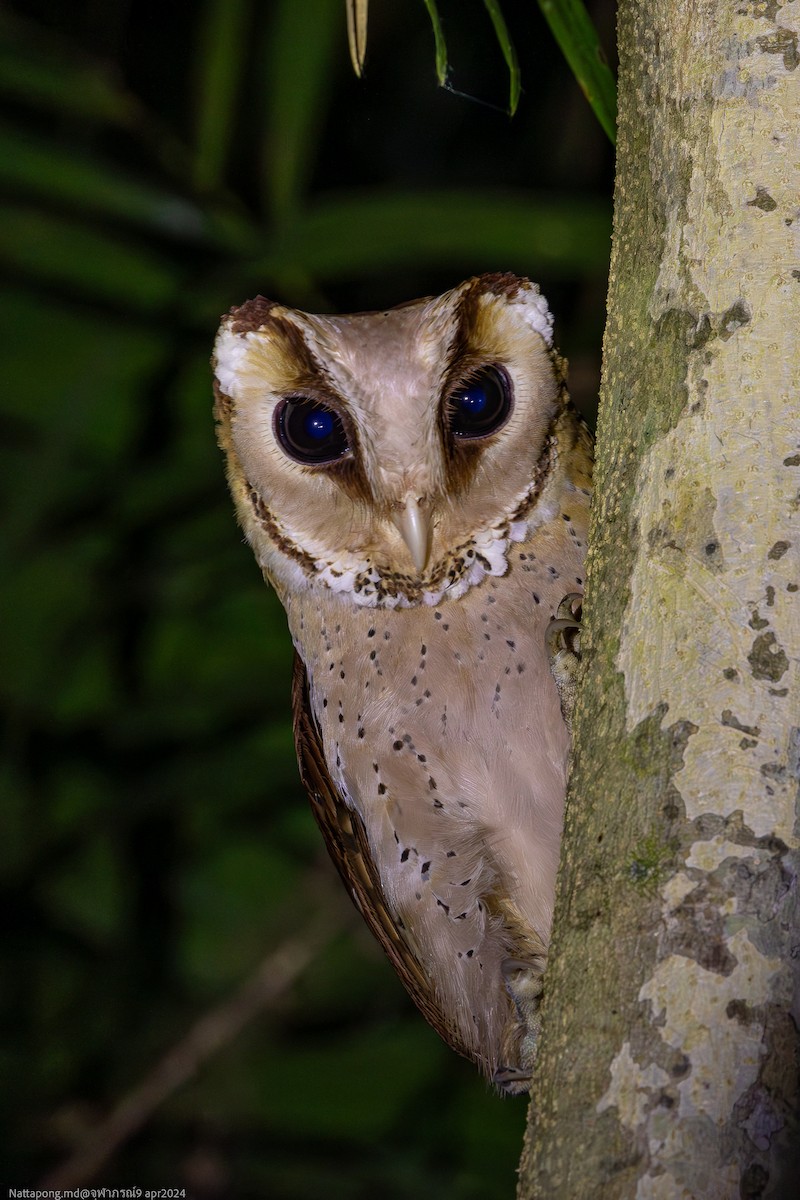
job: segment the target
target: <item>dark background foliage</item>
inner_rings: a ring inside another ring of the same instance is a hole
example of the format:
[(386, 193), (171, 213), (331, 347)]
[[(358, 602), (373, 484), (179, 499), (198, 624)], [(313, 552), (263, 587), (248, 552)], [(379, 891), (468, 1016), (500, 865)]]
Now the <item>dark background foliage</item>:
[[(590, 411), (597, 383), (610, 223), (610, 148), (531, 0), (507, 0), (503, 8), (521, 61), (523, 96), (514, 120), (505, 115), (509, 77), (481, 0), (441, 3), (457, 94), (436, 88), (430, 26), (421, 2), (373, 3), (366, 77), (357, 81), (349, 65), (342, 0), (74, 0), (18, 0), (0, 11), (0, 319), (2, 323), (0, 685), (4, 721), (0, 861), (4, 957), (2, 998), (3, 1182), (20, 1187), (48, 1178), (110, 1186), (188, 1186), (198, 1198), (511, 1197), (526, 1105), (499, 1099), (425, 1026), (350, 908), (323, 850), (296, 775), (288, 712), (290, 646), (279, 605), (263, 584), (233, 520), (211, 422), (208, 359), (219, 314), (257, 291), (309, 309), (361, 310), (439, 291), (480, 270), (510, 269), (537, 278), (551, 303), (579, 402)], [(591, 9), (609, 46), (613, 15), (607, 2)], [(66, 1172), (62, 1164), (90, 1146), (94, 1155)], [(288, 961), (307, 952), (305, 970)]]

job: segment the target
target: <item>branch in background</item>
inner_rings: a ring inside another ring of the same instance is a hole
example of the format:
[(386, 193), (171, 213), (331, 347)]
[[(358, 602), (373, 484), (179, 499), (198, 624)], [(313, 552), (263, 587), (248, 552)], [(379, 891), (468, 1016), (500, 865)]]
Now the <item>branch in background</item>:
[(43, 1179), (40, 1186), (49, 1189), (73, 1188), (91, 1180), (125, 1142), (147, 1124), (157, 1110), (175, 1091), (186, 1083), (220, 1051), (234, 1041), (244, 1028), (290, 989), (304, 971), (341, 930), (328, 913), (311, 922), (299, 936), (288, 939), (266, 957), (254, 973), (235, 994), (203, 1015), (189, 1031), (119, 1103), (103, 1122), (90, 1133), (83, 1144)]

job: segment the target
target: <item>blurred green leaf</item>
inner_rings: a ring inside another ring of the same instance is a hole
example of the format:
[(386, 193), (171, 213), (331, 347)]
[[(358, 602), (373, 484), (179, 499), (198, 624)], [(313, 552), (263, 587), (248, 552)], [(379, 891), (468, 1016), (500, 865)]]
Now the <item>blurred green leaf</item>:
[(302, 203), (317, 146), (335, 63), (332, 51), (341, 27), (341, 9), (329, 0), (278, 0), (272, 20), (269, 24), (262, 52), (264, 89), (263, 94), (265, 133), (260, 154), (263, 195), (268, 214), (279, 225), (290, 220)]
[[(98, 319), (97, 312), (83, 309), (71, 302), (15, 290), (7, 285), (0, 289), (0, 338), (4, 347), (4, 376), (6, 385), (0, 392), (0, 415), (28, 426), (38, 443), (37, 454), (53, 449), (57, 456), (46, 464), (52, 474), (58, 461), (58, 473), (63, 480), (82, 463), (93, 468), (115, 462), (128, 448), (138, 424), (137, 400), (164, 353), (163, 340), (158, 329), (134, 327), (128, 324)], [(72, 237), (72, 225), (56, 226), (68, 242)], [(42, 479), (30, 478), (29, 489), (42, 488)], [(8, 521), (3, 524), (0, 539), (9, 532)], [(5, 241), (0, 226), (0, 246)], [(26, 505), (33, 498), (25, 494)]]
[(61, 763), (54, 777), (48, 816), (51, 831), (57, 839), (69, 839), (76, 827), (99, 826), (103, 824), (108, 802), (107, 779), (95, 766), (73, 761)]
[(69, 117), (81, 122), (128, 131), (147, 147), (154, 160), (174, 178), (180, 179), (188, 189), (192, 176), (192, 156), (179, 137), (131, 92), (107, 65), (87, 58), (71, 43), (38, 25), (5, 12), (0, 14), (0, 94), (62, 121)]
[(616, 84), (600, 45), (599, 38), (582, 0), (538, 0), (539, 5), (581, 88), (604, 130), (613, 144), (616, 139)]
[[(263, 594), (238, 592), (230, 595), (220, 591), (214, 597), (204, 596), (202, 592), (178, 604), (162, 603), (158, 621), (142, 650), (143, 685), (148, 689), (150, 714), (154, 723), (164, 725), (181, 734), (213, 734), (213, 723), (233, 713), (246, 711), (253, 698), (247, 695), (243, 680), (231, 675), (230, 661), (241, 661), (246, 654), (255, 655), (250, 664), (251, 678), (287, 680), (280, 707), (288, 702), (288, 672), (281, 672), (289, 657), (288, 647), (264, 636), (260, 643), (253, 636), (254, 630), (263, 625)], [(162, 567), (158, 574), (161, 584), (171, 582), (168, 572)], [(208, 695), (216, 696), (215, 711), (209, 710)], [(201, 644), (205, 649), (201, 656), (196, 650)]]
[(61, 115), (70, 114), (95, 122), (131, 127), (138, 121), (141, 110), (136, 99), (123, 88), (110, 69), (79, 55), (72, 44), (67, 43), (40, 26), (3, 11), (0, 15), (0, 93), (34, 106), (54, 111)]
[[(389, 1135), (422, 1087), (436, 1079), (448, 1051), (429, 1029), (423, 1039), (423, 1054), (414, 1024), (389, 1023), (360, 1029), (348, 1037), (332, 1040), (321, 1036), (312, 1046), (274, 1046), (273, 1054), (254, 1083), (259, 1092), (255, 1098), (262, 1119), (273, 1131), (289, 1133), (301, 1123), (323, 1138), (356, 1140), (363, 1145)], [(380, 1062), (380, 1087), (367, 1082), (375, 1071), (375, 1064)]]
[(181, 895), (185, 925), (181, 946), (182, 968), (194, 980), (217, 991), (222, 987), (236, 985), (265, 951), (271, 915), (273, 924), (272, 937), (283, 932), (274, 928), (275, 916), (298, 883), (298, 870), (287, 855), (266, 845), (259, 845), (230, 833), (223, 843), (210, 847), (192, 865), (181, 880)]
[(211, 224), (203, 210), (182, 196), (156, 189), (122, 173), (118, 166), (104, 163), (95, 156), (83, 158), (51, 141), (0, 123), (0, 183), (13, 192), (61, 206), (74, 213), (93, 213), (137, 224), (177, 239), (190, 241), (209, 238), (212, 233)]
[(163, 308), (178, 296), (180, 284), (173, 267), (154, 251), (126, 243), (121, 237), (101, 232), (76, 221), (10, 204), (0, 204), (0, 262), (32, 279), (72, 289), (88, 297), (111, 300), (123, 307), (143, 311)]
[(527, 194), (481, 192), (474, 189), (431, 192), (351, 193), (322, 200), (307, 208), (292, 225), (281, 231), (269, 252), (245, 266), (251, 280), (268, 279), (288, 262), (300, 262), (313, 276), (326, 280), (422, 262), (461, 267), (467, 261), (477, 269), (515, 264), (522, 270), (533, 264), (554, 273), (571, 273), (578, 267), (600, 266), (607, 261), (610, 232), (610, 204), (588, 200), (543, 198)]
[[(7, 290), (0, 292), (0, 339), (4, 346), (5, 387), (0, 395), (0, 419), (5, 427), (3, 471), (0, 475), (0, 491), (8, 507), (0, 532), (0, 555), (25, 558), (35, 546), (42, 553), (41, 536), (61, 514), (82, 509), (92, 497), (115, 483), (114, 471), (139, 426), (138, 398), (163, 357), (163, 345), (155, 332), (98, 320), (96, 314), (69, 305)], [(106, 545), (111, 543), (112, 529), (97, 523)], [(93, 541), (86, 527), (80, 535)], [(27, 647), (33, 658), (38, 646)]]
[[(91, 563), (82, 562), (76, 554), (77, 546), (73, 543), (67, 546), (53, 547), (47, 555), (17, 557), (3, 587), (3, 620), (0, 632), (0, 656), (3, 662), (2, 693), (7, 699), (33, 713), (49, 710), (52, 702), (50, 693), (53, 686), (53, 663), (61, 664), (58, 676), (58, 701), (80, 661), (69, 653), (71, 640), (78, 633), (87, 634), (94, 608)], [(53, 617), (52, 589), (57, 586), (59, 599), (58, 620)], [(93, 681), (98, 695), (102, 697), (105, 691), (102, 674)]]
[(251, 19), (251, 0), (205, 0), (199, 25), (198, 46), (196, 57), (196, 133), (193, 177), (195, 185), (202, 190), (220, 186), (231, 147), (236, 119), (237, 107), (246, 60), (241, 48), (246, 42), (244, 34)]
[[(107, 837), (96, 833), (77, 853), (37, 885), (44, 903), (53, 911), (57, 923), (62, 923), (87, 940), (101, 946), (118, 932), (124, 904), (124, 884), (120, 877), (117, 857)], [(84, 885), (87, 877), (93, 880), (91, 892)]]

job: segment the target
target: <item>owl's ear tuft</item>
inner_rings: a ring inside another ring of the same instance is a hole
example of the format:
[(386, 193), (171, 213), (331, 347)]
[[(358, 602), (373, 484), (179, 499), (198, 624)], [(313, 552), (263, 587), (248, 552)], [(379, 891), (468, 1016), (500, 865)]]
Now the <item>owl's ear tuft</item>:
[(549, 349), (553, 344), (553, 329), (554, 321), (547, 302), (536, 283), (525, 277), (508, 274), (480, 276), (475, 282), (480, 285), (479, 290), (483, 296), (497, 297), (503, 299), (509, 307), (518, 311), (527, 325), (541, 336)]
[(260, 329), (269, 324), (273, 321), (277, 312), (281, 311), (281, 306), (261, 295), (252, 298), (241, 305), (232, 307), (227, 315), (226, 324), (233, 334), (243, 334)]
[(494, 272), (478, 276), (468, 282), (479, 292), (513, 300), (522, 290), (532, 288), (538, 292), (538, 287), (527, 278), (510, 272)]

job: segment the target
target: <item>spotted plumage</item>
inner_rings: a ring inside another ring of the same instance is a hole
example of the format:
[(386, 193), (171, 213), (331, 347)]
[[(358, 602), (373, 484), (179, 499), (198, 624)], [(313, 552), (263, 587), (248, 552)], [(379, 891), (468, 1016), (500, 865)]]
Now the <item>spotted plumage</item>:
[(551, 621), (566, 629), (582, 589), (591, 465), (590, 441), (569, 403), (546, 304), (534, 284), (513, 275), (473, 278), (442, 297), (350, 317), (311, 316), (259, 298), (233, 310), (222, 324), (214, 355), (219, 435), (239, 516), (262, 569), (282, 599), (297, 653), (294, 691), (295, 733), (301, 772), (334, 860), (358, 906), (421, 1010), (447, 1040), (506, 1091), (526, 1090), (536, 1033), (538, 1000), (550, 928), (570, 737), (561, 704), (572, 692), (564, 662), (552, 675)]

